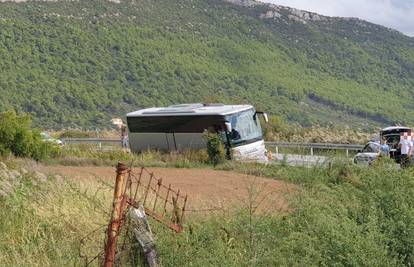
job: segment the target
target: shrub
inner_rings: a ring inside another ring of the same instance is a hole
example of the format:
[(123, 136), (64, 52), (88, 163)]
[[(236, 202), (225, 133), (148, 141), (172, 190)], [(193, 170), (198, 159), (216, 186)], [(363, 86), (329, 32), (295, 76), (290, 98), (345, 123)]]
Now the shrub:
[(209, 161), (209, 162), (215, 166), (225, 161), (225, 150), (222, 139), (221, 139), (219, 135), (215, 133), (205, 132), (204, 134), (204, 138), (206, 142), (207, 150)]
[(59, 148), (49, 143), (42, 141), (39, 130), (31, 130), (31, 120), (29, 115), (27, 114), (18, 115), (13, 111), (0, 113), (0, 155), (8, 155), (12, 154), (19, 157), (30, 157), (36, 160), (41, 160), (45, 159), (51, 155), (58, 153)]
[(73, 129), (68, 129), (70, 130), (66, 130), (61, 133), (60, 132), (59, 138), (87, 138), (96, 137), (96, 132), (89, 131), (85, 131)]

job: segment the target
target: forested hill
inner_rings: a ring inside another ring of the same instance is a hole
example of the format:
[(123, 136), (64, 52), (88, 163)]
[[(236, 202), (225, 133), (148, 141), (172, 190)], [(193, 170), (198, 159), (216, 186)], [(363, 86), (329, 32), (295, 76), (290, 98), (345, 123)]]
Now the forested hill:
[(393, 30), (357, 19), (343, 18), (331, 18), (284, 7), (239, 0), (115, 0), (109, 1), (82, 0), (76, 1), (0, 3), (0, 110), (15, 109), (32, 113), (37, 125), (47, 128), (76, 127), (107, 127), (111, 118), (142, 107), (187, 102), (251, 103), (266, 111), (306, 125), (329, 122), (356, 125), (371, 124), (414, 123), (414, 39)]

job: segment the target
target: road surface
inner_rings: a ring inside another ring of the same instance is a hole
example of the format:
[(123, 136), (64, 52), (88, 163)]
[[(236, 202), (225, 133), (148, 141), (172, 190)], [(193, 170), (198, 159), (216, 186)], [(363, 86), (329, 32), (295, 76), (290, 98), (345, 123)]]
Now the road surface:
[(277, 154), (273, 153), (273, 162), (275, 163), (282, 164), (282, 163), (286, 164), (290, 166), (314, 166), (318, 165), (321, 166), (327, 163), (328, 159), (328, 157), (322, 156), (300, 155), (288, 154)]

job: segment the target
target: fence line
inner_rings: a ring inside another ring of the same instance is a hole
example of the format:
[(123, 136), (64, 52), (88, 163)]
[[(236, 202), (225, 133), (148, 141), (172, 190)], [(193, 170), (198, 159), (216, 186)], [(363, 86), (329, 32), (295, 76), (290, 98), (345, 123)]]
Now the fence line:
[(265, 142), (266, 147), (271, 147), (275, 148), (275, 151), (277, 155), (279, 153), (278, 149), (280, 148), (278, 147), (289, 148), (306, 148), (310, 149), (310, 155), (314, 156), (314, 149), (336, 150), (346, 150), (346, 154), (347, 158), (349, 155), (349, 151), (358, 151), (362, 149), (364, 145), (354, 144), (344, 144), (322, 143), (309, 143), (289, 142)]
[(122, 145), (121, 139), (117, 138), (64, 138), (60, 140), (65, 144), (101, 144)]

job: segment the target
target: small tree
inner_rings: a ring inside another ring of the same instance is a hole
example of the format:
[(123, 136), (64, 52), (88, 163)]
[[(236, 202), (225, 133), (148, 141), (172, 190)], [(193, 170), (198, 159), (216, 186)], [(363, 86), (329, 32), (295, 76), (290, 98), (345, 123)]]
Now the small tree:
[(46, 159), (49, 155), (58, 151), (58, 148), (49, 143), (42, 141), (39, 131), (31, 129), (31, 120), (28, 114), (17, 115), (13, 110), (0, 113), (0, 155), (6, 155), (13, 154), (19, 157), (30, 157), (36, 160), (41, 160)]
[(204, 138), (206, 142), (208, 156), (209, 158), (209, 162), (215, 166), (220, 163), (224, 162), (225, 160), (225, 148), (222, 140), (218, 134), (217, 133), (213, 133), (206, 131), (204, 134)]

